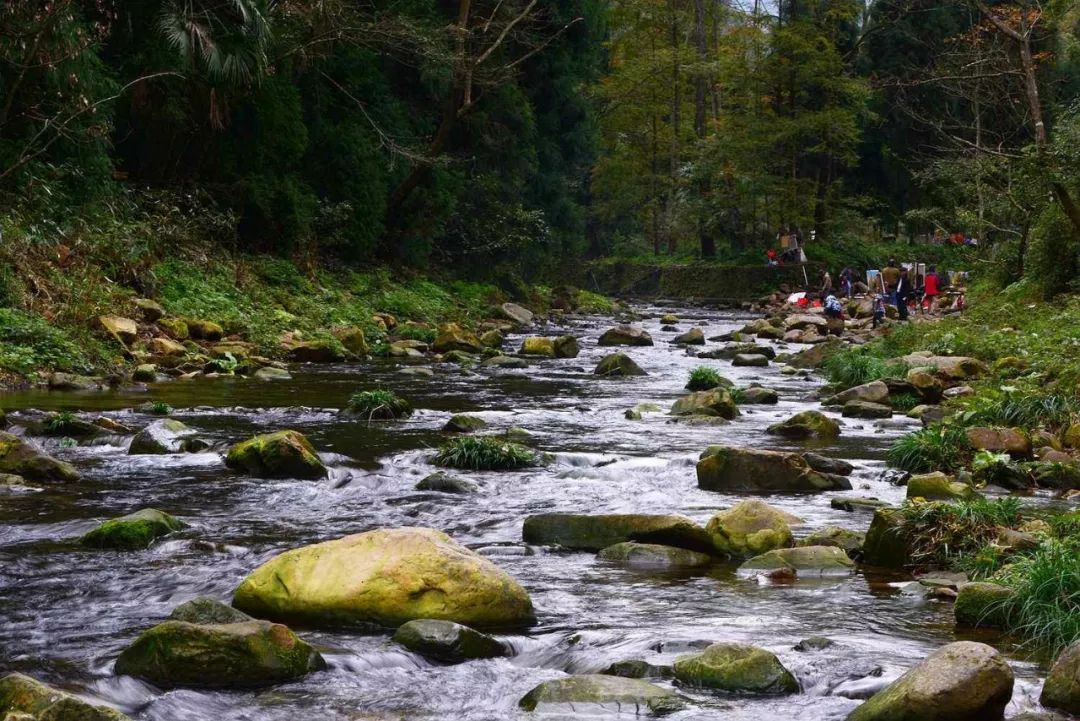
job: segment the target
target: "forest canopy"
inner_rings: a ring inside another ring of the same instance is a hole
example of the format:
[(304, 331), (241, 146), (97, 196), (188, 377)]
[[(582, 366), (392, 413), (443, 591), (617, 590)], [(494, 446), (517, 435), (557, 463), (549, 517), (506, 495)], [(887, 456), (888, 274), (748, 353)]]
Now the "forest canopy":
[(1080, 79), (1077, 64), (1079, 9), (1070, 1), (998, 3), (981, 0), (778, 0), (403, 0), (145, 0), (3, 0), (0, 16), (0, 204), (55, 227), (148, 193), (198, 199), (236, 219), (232, 241), (242, 250), (455, 268), (466, 275), (506, 266), (533, 274), (583, 256), (658, 254), (756, 261), (781, 228), (793, 227), (831, 244), (959, 231), (995, 248), (1001, 272), (1013, 278), (1031, 268), (1060, 288), (1076, 276), (1080, 217), (1076, 197)]

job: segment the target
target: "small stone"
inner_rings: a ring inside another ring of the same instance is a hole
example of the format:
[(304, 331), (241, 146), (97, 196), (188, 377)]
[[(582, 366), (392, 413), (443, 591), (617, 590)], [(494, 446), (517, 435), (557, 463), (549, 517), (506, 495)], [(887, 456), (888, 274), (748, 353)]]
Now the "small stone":
[(799, 692), (799, 686), (794, 677), (771, 652), (751, 646), (731, 643), (715, 643), (700, 653), (679, 657), (674, 664), (675, 677), (682, 683), (692, 686), (716, 689), (731, 692), (745, 692), (763, 694), (790, 694)]
[(479, 490), (478, 486), (473, 482), (453, 476), (441, 471), (427, 476), (416, 484), (415, 488), (418, 490), (462, 494), (473, 493)]
[(393, 637), (394, 641), (414, 652), (426, 657), (449, 663), (458, 663), (474, 659), (496, 658), (508, 655), (508, 649), (504, 644), (490, 636), (463, 625), (445, 620), (420, 619), (407, 622), (398, 628)]

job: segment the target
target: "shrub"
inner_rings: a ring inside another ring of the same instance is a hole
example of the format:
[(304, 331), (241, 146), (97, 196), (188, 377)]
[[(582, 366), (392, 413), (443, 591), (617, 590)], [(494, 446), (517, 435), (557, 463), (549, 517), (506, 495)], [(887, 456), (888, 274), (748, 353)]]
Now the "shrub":
[(917, 406), (923, 403), (923, 399), (915, 393), (898, 393), (896, 394), (890, 394), (888, 401), (891, 407), (898, 412), (906, 412), (911, 410)]
[(1080, 547), (1075, 540), (1047, 540), (1028, 556), (1018, 558), (999, 572), (993, 579), (1015, 590), (1014, 594), (1001, 602), (999, 609), (1009, 621), (1009, 630), (1026, 638), (1029, 645), (1054, 653), (1080, 639)]
[(435, 465), (454, 468), (477, 470), (513, 470), (538, 465), (540, 461), (540, 455), (527, 447), (492, 436), (455, 438), (443, 445), (434, 458)]
[(412, 408), (409, 402), (399, 397), (392, 391), (383, 389), (355, 393), (349, 400), (347, 410), (350, 414), (362, 417), (366, 420), (389, 420), (406, 417), (412, 413)]
[(888, 360), (872, 354), (860, 348), (841, 351), (826, 360), (823, 369), (829, 382), (845, 389), (885, 378), (905, 376), (907, 365), (898, 360)]
[(996, 453), (985, 450), (979, 450), (974, 455), (972, 462), (972, 470), (974, 479), (981, 484), (989, 484), (1009, 486), (1011, 480), (1019, 478), (1023, 480), (1024, 472), (1015, 464), (1007, 453)]
[(691, 370), (688, 381), (684, 388), (691, 391), (699, 391), (710, 390), (718, 387), (722, 385), (728, 386), (732, 384), (716, 370), (710, 367), (700, 366)]
[(988, 398), (978, 398), (972, 402), (964, 412), (958, 415), (957, 420), (964, 425), (1014, 426), (1024, 428), (1044, 427), (1054, 429), (1059, 429), (1068, 426), (1075, 415), (1080, 415), (1080, 402), (1074, 397), (1058, 393), (1025, 393), (1010, 389), (999, 395)]
[(413, 340), (423, 342), (428, 344), (433, 343), (437, 336), (437, 332), (433, 329), (420, 326), (403, 325), (395, 329), (393, 335), (400, 340)]
[(914, 473), (924, 473), (936, 471), (951, 472), (965, 467), (972, 455), (972, 449), (963, 428), (938, 423), (905, 435), (896, 440), (887, 452), (887, 462), (893, 466)]
[(918, 565), (945, 567), (958, 564), (963, 557), (974, 555), (997, 538), (999, 526), (1011, 527), (1020, 524), (1022, 503), (1017, 498), (1007, 498), (992, 500), (977, 498), (953, 503), (935, 502), (907, 503), (902, 507), (903, 531), (912, 548), (911, 559)]
[(76, 419), (75, 414), (69, 411), (62, 411), (50, 417), (44, 422), (45, 430), (51, 435), (61, 435), (67, 432), (72, 426)]
[(38, 316), (12, 309), (0, 308), (0, 369), (22, 374), (26, 374), (39, 369), (82, 372), (90, 372), (92, 364), (81, 347), (60, 329), (54, 327)]
[(146, 409), (148, 413), (155, 415), (167, 416), (172, 414), (174, 408), (166, 402), (160, 400), (151, 402)]

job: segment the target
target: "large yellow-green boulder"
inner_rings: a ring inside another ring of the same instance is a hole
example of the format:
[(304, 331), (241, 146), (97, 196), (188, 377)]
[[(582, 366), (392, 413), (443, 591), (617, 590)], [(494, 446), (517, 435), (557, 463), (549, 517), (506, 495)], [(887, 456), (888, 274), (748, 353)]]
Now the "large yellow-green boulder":
[(312, 626), (373, 625), (395, 628), (413, 619), (448, 620), (476, 628), (518, 627), (534, 622), (533, 604), (527, 593), (510, 575), (486, 559), (456, 543), (448, 535), (429, 528), (409, 527), (375, 530), (288, 551), (273, 558), (251, 573), (235, 591), (233, 606), (253, 616), (283, 621), (295, 620)]
[(679, 398), (672, 406), (670, 414), (677, 416), (705, 416), (718, 417), (730, 420), (738, 416), (739, 412), (737, 405), (729, 389), (723, 385), (710, 390), (695, 392)]
[(717, 552), (737, 558), (747, 558), (759, 555), (774, 549), (792, 547), (793, 537), (788, 522), (790, 516), (758, 499), (743, 500), (733, 507), (715, 514), (705, 527)]
[(808, 410), (799, 413), (783, 421), (768, 426), (767, 433), (800, 439), (812, 438), (833, 439), (840, 435), (840, 427), (837, 422), (818, 411)]
[(523, 340), (520, 352), (521, 355), (554, 358), (555, 352), (554, 339), (546, 337), (528, 337)]
[(437, 353), (445, 353), (454, 350), (477, 354), (482, 352), (484, 347), (480, 340), (472, 333), (463, 329), (455, 323), (446, 323), (439, 326), (438, 334), (430, 349)]
[(823, 576), (846, 575), (853, 573), (855, 565), (843, 549), (835, 546), (798, 546), (800, 547), (775, 549), (749, 559), (738, 568), (739, 572), (745, 574), (765, 573), (780, 570), (792, 570), (799, 576)]
[(146, 508), (124, 516), (106, 521), (81, 537), (79, 543), (87, 547), (117, 550), (138, 550), (147, 548), (157, 539), (185, 528), (184, 524), (168, 514), (153, 508)]
[(906, 492), (908, 498), (923, 498), (929, 500), (965, 500), (974, 498), (979, 495), (971, 485), (954, 479), (941, 472), (934, 472), (926, 474), (914, 475), (909, 479)]
[(798, 682), (773, 653), (757, 647), (731, 643), (717, 643), (709, 646), (702, 652), (679, 657), (674, 663), (674, 675), (679, 682), (688, 686), (709, 688), (732, 692), (743, 692), (763, 694), (790, 694), (799, 692)]
[(53, 481), (73, 481), (79, 478), (78, 472), (70, 464), (53, 458), (22, 438), (6, 432), (0, 432), (0, 473), (18, 475), (30, 480)]
[(963, 641), (944, 646), (858, 707), (847, 717), (847, 721), (1000, 721), (1013, 692), (1014, 675), (1005, 658), (996, 650), (985, 644)]
[(253, 620), (239, 623), (202, 625), (178, 621), (168, 621), (148, 629), (121, 653), (115, 664), (115, 673), (141, 678), (162, 687), (231, 688), (258, 687), (297, 679), (312, 671), (325, 669), (325, 662), (319, 653), (285, 626), (267, 621)]
[(36, 721), (131, 721), (127, 716), (113, 709), (103, 706), (93, 705), (81, 699), (46, 685), (28, 676), (18, 673), (12, 673), (0, 679), (0, 718), (9, 719), (21, 719), (27, 717)]
[(274, 478), (321, 478), (326, 476), (328, 471), (305, 436), (294, 430), (285, 430), (257, 436), (232, 446), (226, 457), (225, 462), (228, 467), (246, 472), (259, 477)]
[(369, 350), (364, 332), (362, 328), (353, 326), (334, 330), (334, 336), (346, 350), (355, 355), (360, 356), (366, 355)]

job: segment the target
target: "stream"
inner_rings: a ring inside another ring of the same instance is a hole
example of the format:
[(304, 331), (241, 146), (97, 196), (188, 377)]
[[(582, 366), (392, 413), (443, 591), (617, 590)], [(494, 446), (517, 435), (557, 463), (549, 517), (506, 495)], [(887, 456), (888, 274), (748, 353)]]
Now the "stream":
[[(678, 313), (680, 332), (701, 324), (708, 337), (739, 328), (747, 318), (731, 311), (639, 304), (655, 346), (625, 349), (649, 374), (641, 378), (599, 379), (590, 372), (608, 350), (595, 343), (611, 319), (572, 318), (539, 331), (542, 335), (575, 334), (583, 351), (576, 359), (533, 361), (527, 370), (463, 369), (440, 364), (431, 378), (403, 375), (397, 362), (295, 367), (292, 381), (265, 382), (232, 377), (156, 383), (144, 392), (51, 393), (39, 390), (2, 394), (0, 402), (14, 422), (30, 409), (95, 411), (139, 428), (155, 419), (130, 409), (150, 399), (171, 403), (176, 417), (216, 443), (211, 453), (128, 457), (128, 437), (117, 436), (74, 447), (55, 439), (40, 439), (46, 450), (78, 466), (82, 481), (23, 492), (0, 491), (0, 672), (22, 671), (145, 721), (435, 720), (480, 721), (529, 718), (516, 702), (537, 683), (569, 673), (594, 673), (628, 658), (665, 664), (703, 642), (742, 641), (773, 650), (800, 681), (803, 693), (781, 697), (736, 696), (680, 689), (692, 702), (672, 719), (841, 721), (865, 696), (957, 636), (950, 605), (903, 589), (903, 578), (866, 575), (771, 584), (737, 577), (731, 563), (680, 573), (634, 570), (600, 561), (591, 553), (563, 553), (522, 543), (522, 520), (536, 513), (682, 513), (701, 523), (743, 497), (698, 490), (694, 464), (703, 448), (715, 443), (777, 449), (807, 447), (765, 434), (765, 426), (818, 405), (819, 376), (782, 376), (779, 363), (765, 368), (733, 368), (729, 361), (691, 358), (659, 325), (661, 313)], [(160, 690), (136, 679), (111, 675), (119, 651), (182, 602), (203, 594), (226, 601), (246, 574), (281, 551), (379, 527), (426, 526), (440, 529), (510, 572), (531, 594), (540, 622), (526, 634), (506, 636), (514, 656), (450, 666), (434, 664), (389, 642), (389, 636), (296, 629), (322, 652), (330, 667), (301, 681), (256, 691)], [(530, 444), (555, 456), (547, 467), (517, 472), (457, 473), (481, 485), (479, 494), (455, 495), (416, 491), (414, 485), (434, 470), (429, 457), (446, 436), (439, 430), (452, 413), (479, 415), (496, 432), (515, 425), (531, 432)], [(667, 409), (683, 390), (690, 368), (712, 365), (741, 387), (756, 381), (781, 393), (777, 406), (743, 406), (740, 418), (723, 426), (676, 424), (662, 412), (627, 421), (623, 411), (645, 401)], [(325, 481), (260, 480), (227, 471), (220, 451), (251, 434), (285, 428), (306, 433), (333, 471)], [(887, 446), (917, 423), (899, 415), (888, 421), (843, 420), (840, 440), (813, 450), (856, 463), (852, 493), (899, 503), (905, 490), (878, 480)], [(103, 520), (150, 506), (173, 514), (190, 526), (146, 551), (123, 553), (82, 549), (71, 541)], [(793, 528), (797, 538), (830, 524), (865, 531), (871, 515), (833, 510), (824, 494), (770, 496), (767, 501), (806, 520)], [(354, 391), (390, 387), (418, 408), (408, 421), (366, 423), (339, 419), (335, 413)], [(1008, 715), (1036, 708), (1041, 667), (1001, 645), (1018, 677)], [(792, 647), (807, 636), (826, 636), (837, 645), (810, 653)], [(505, 347), (517, 350), (523, 336), (516, 333)]]

